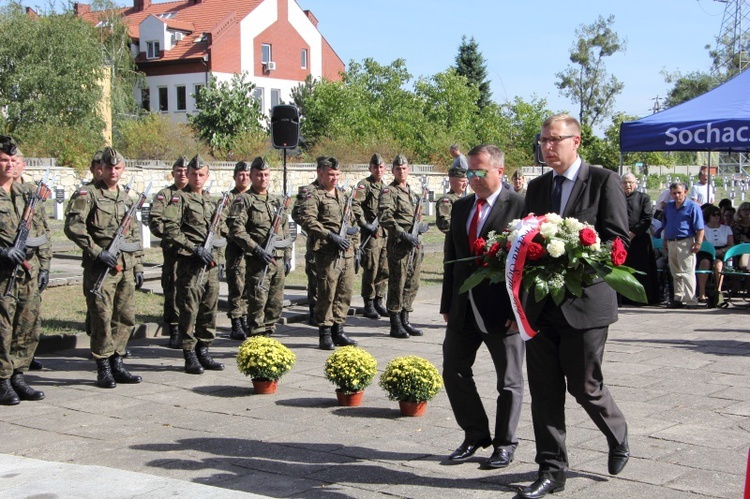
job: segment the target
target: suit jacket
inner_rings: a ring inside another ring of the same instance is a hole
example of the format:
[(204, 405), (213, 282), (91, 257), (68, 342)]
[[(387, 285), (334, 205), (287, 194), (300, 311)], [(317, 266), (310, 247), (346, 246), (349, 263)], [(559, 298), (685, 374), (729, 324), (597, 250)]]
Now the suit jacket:
[[(460, 331), (464, 326), (467, 312), (471, 307), (468, 293), (459, 293), (460, 288), (464, 282), (477, 268), (473, 261), (466, 261), (445, 264), (440, 312), (449, 314), (448, 328)], [(489, 333), (506, 333), (505, 321), (513, 314), (504, 282), (494, 284), (484, 281), (472, 290), (475, 303)], [(466, 225), (477, 195), (473, 194), (455, 201), (452, 209), (450, 230), (446, 237), (444, 261), (448, 262), (471, 256)], [(509, 189), (503, 188), (497, 198), (483, 225), (479, 236), (485, 238), (492, 229), (499, 232), (505, 229), (512, 220), (520, 218), (523, 208), (523, 198)]]
[[(620, 185), (618, 176), (612, 171), (602, 168), (595, 168), (586, 163), (582, 162), (575, 184), (561, 216), (577, 218), (580, 222), (587, 222), (595, 228), (603, 243), (618, 237), (625, 243), (626, 248), (629, 243), (628, 218), (625, 196)], [(582, 329), (604, 327), (617, 321), (617, 301), (616, 294), (602, 279), (589, 286), (584, 288), (582, 298), (566, 298), (560, 307), (565, 318), (572, 327)], [(543, 215), (550, 212), (553, 172), (549, 172), (529, 182), (525, 199), (524, 214)], [(536, 327), (536, 322), (543, 310), (548, 298), (536, 303), (531, 296), (527, 295), (524, 300), (524, 307), (532, 327)]]

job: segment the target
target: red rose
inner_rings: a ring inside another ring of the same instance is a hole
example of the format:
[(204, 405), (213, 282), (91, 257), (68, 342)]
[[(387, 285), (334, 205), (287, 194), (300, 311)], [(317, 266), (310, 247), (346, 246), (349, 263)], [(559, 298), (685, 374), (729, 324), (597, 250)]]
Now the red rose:
[(597, 236), (595, 231), (592, 229), (587, 227), (582, 229), (579, 233), (579, 238), (581, 243), (585, 246), (590, 246), (596, 243)]
[(545, 256), (546, 252), (543, 246), (536, 242), (532, 242), (529, 247), (527, 251), (527, 259), (531, 261), (536, 261), (540, 259)]
[(612, 243), (611, 260), (613, 265), (618, 266), (623, 265), (627, 257), (627, 251), (624, 246), (623, 242), (619, 238), (615, 238)]
[(480, 255), (484, 254), (485, 250), (486, 241), (482, 238), (477, 238), (474, 242), (472, 248), (472, 253), (475, 255)]
[(499, 242), (495, 242), (490, 248), (488, 252), (488, 256), (491, 257), (495, 257), (500, 250), (501, 246)]

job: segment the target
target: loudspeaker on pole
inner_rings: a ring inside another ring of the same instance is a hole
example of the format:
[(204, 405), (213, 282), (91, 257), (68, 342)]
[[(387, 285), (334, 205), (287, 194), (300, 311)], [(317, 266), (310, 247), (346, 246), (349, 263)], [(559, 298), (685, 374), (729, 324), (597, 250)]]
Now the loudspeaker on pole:
[(272, 108), (271, 121), (271, 129), (272, 141), (274, 148), (281, 149), (293, 149), (297, 147), (299, 138), (299, 112), (296, 106), (290, 105), (277, 105)]

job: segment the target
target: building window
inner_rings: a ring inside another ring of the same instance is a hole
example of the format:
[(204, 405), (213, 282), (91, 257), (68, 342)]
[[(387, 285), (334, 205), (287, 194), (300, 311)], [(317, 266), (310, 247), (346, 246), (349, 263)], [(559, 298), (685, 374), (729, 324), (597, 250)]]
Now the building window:
[(186, 88), (183, 84), (176, 87), (177, 101), (176, 103), (177, 107), (176, 106), (177, 111), (186, 111)]
[(160, 45), (158, 41), (146, 41), (147, 49), (147, 59), (151, 59), (158, 58), (160, 50)]
[(150, 112), (150, 90), (149, 88), (145, 88), (141, 90), (142, 107), (145, 111)]
[(307, 69), (308, 65), (308, 53), (307, 49), (302, 49), (301, 52), (301, 68), (303, 69)]
[(271, 89), (271, 107), (277, 106), (277, 105), (281, 104), (281, 91), (278, 89)]
[(159, 99), (159, 111), (164, 112), (169, 112), (168, 93), (168, 87), (158, 87)]
[(261, 44), (261, 62), (263, 63), (267, 63), (272, 61), (272, 52), (271, 48), (272, 48), (271, 44)]
[(204, 85), (200, 84), (196, 84), (195, 86), (194, 84), (194, 92), (193, 96), (195, 104), (195, 108), (199, 108), (200, 106), (200, 92)]
[(264, 89), (260, 87), (256, 87), (253, 91), (253, 95), (257, 102), (258, 102), (261, 112), (265, 112), (264, 101)]

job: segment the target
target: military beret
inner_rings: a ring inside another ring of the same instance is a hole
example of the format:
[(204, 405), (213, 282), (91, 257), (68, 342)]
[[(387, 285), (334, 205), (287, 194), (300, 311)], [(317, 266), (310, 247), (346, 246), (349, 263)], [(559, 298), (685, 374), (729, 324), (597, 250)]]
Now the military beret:
[(512, 178), (513, 179), (525, 178), (523, 172), (519, 169), (518, 169), (513, 173)]
[(186, 167), (187, 161), (187, 159), (182, 155), (177, 158), (173, 164), (172, 168), (182, 168)]
[(199, 170), (206, 166), (205, 160), (199, 155), (201, 154), (196, 154), (190, 161), (187, 166), (194, 169)]
[(243, 172), (251, 170), (250, 169), (250, 165), (245, 161), (240, 161), (238, 162), (237, 162), (234, 168), (233, 173), (236, 174), (239, 172)]
[(112, 147), (108, 147), (103, 150), (101, 162), (105, 165), (109, 165), (114, 166), (124, 161), (123, 156)]
[(393, 166), (400, 166), (406, 164), (408, 164), (408, 160), (406, 158), (403, 154), (399, 154), (394, 158), (393, 162)]
[(451, 167), (448, 171), (448, 175), (449, 177), (460, 178), (466, 178), (467, 176), (467, 171), (464, 169), (460, 167)]
[(267, 161), (263, 158), (259, 156), (259, 157), (254, 158), (254, 159), (251, 164), (251, 169), (262, 170), (260, 171), (266, 170), (270, 168), (270, 166)]
[(92, 159), (91, 162), (94, 163), (99, 163), (102, 161), (103, 151), (99, 150), (97, 150), (94, 154)]
[(13, 138), (9, 136), (0, 135), (0, 150), (5, 153), (11, 156), (16, 155), (18, 150), (17, 144)]
[(317, 168), (330, 168), (335, 170), (339, 170), (339, 161), (334, 157), (328, 157), (322, 156), (317, 158), (316, 157)]
[(376, 153), (375, 155), (374, 153), (370, 160), (370, 165), (379, 165), (385, 162), (384, 161), (381, 155), (380, 155)]

